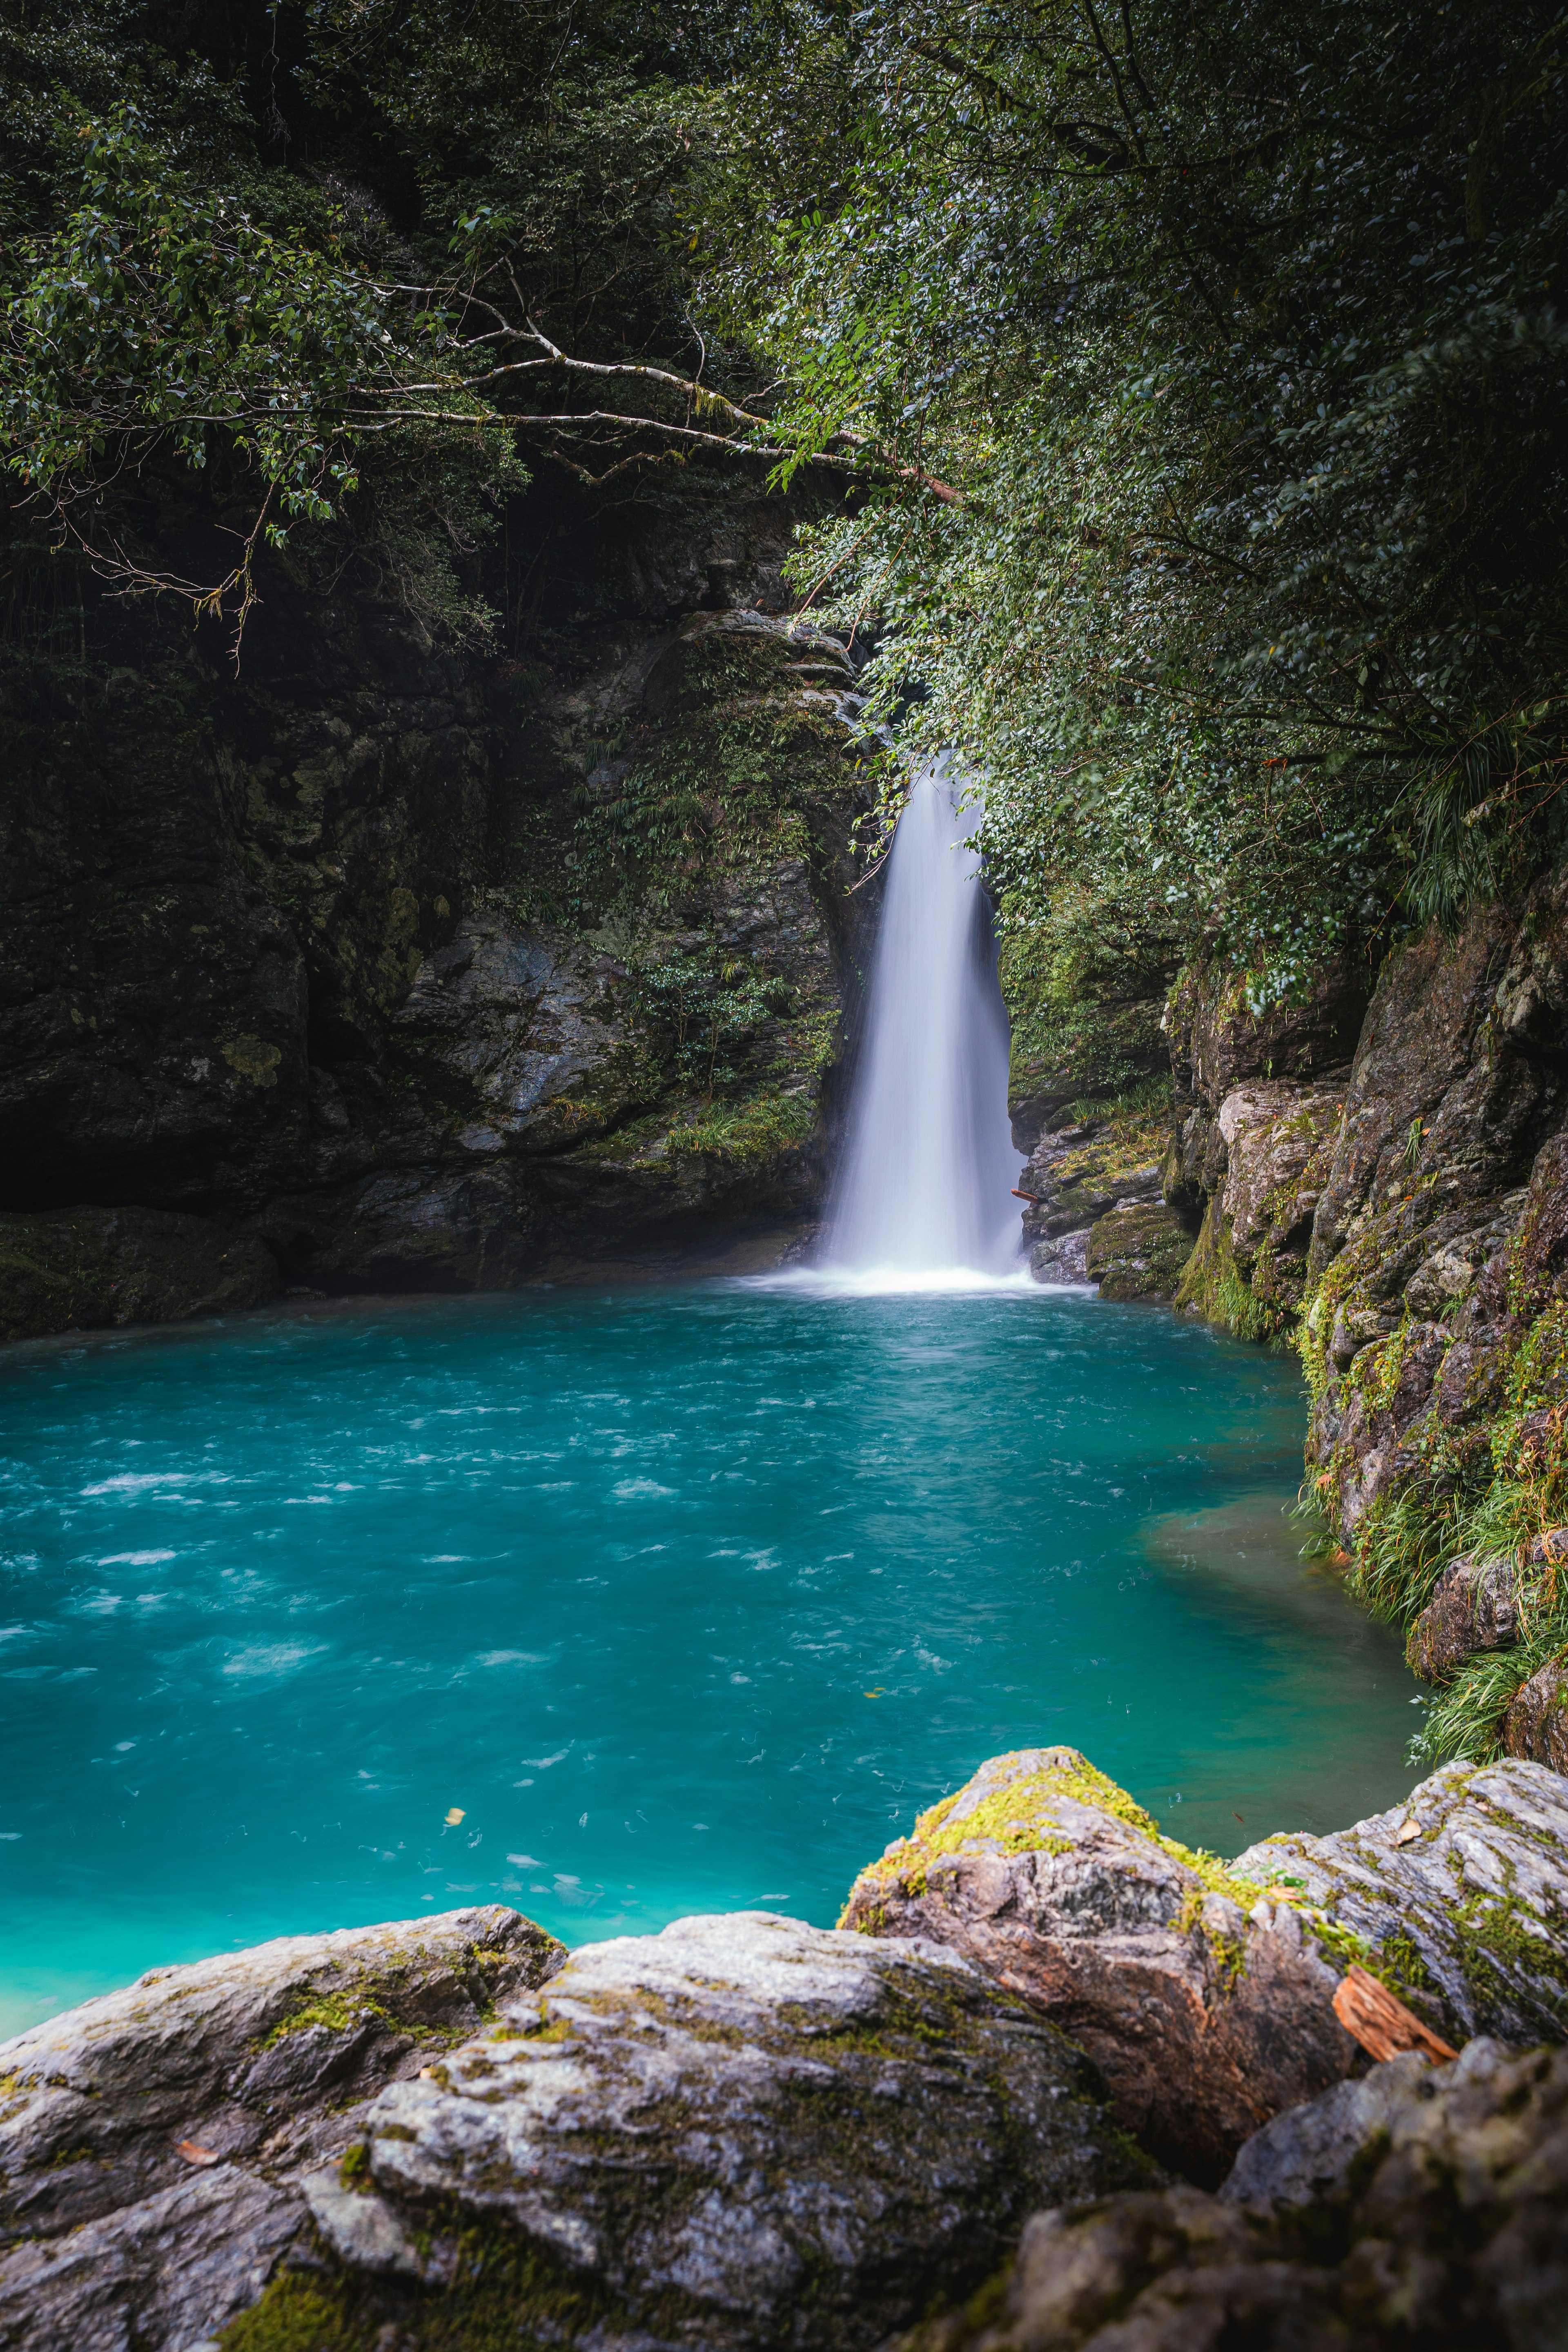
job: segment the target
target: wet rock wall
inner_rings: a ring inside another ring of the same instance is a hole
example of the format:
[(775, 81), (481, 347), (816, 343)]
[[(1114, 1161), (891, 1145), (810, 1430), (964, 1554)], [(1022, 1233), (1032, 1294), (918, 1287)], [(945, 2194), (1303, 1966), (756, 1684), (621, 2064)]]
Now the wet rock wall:
[(1501, 1751), (1568, 1766), (1562, 1663), (1568, 1651), (1568, 1591), (1560, 1592), (1557, 1531), (1568, 1505), (1568, 873), (1543, 876), (1520, 904), (1479, 908), (1457, 937), (1432, 930), (1392, 952), (1378, 973), (1332, 969), (1308, 1001), (1252, 1016), (1239, 983), (1221, 973), (1184, 973), (1166, 1009), (1175, 1084), (1175, 1124), (1162, 1171), (1165, 1201), (1201, 1225), (1176, 1300), (1241, 1337), (1297, 1345), (1311, 1391), (1306, 1489), (1321, 1510), (1353, 1588), (1369, 1605), (1411, 1628), (1411, 1663), (1436, 1685), (1424, 1753), (1479, 1759)]
[[(0, 922), (0, 1109), (7, 1137), (0, 1209), (13, 1218), (87, 1207), (201, 1217), (220, 1244), (262, 1244), (285, 1286), (489, 1288), (616, 1256), (667, 1265), (696, 1247), (765, 1246), (815, 1206), (868, 897), (846, 895), (862, 789), (841, 701), (853, 676), (838, 645), (790, 624), (779, 572), (792, 519), (780, 501), (735, 494), (607, 517), (549, 509), (500, 583), (500, 625), (489, 646), (440, 645), (412, 609), (324, 566), (270, 567), (238, 656), (168, 602), (126, 605), (84, 587), (79, 660), (12, 646), (5, 674), (9, 753), (0, 784), (5, 905)], [(58, 1327), (60, 1261), (36, 1227), (0, 1229), (0, 1262), (27, 1259), (26, 1278), (0, 1280), (0, 1322), (10, 1336)], [(77, 1253), (69, 1266), (79, 1323), (198, 1311), (197, 1293), (125, 1285)]]

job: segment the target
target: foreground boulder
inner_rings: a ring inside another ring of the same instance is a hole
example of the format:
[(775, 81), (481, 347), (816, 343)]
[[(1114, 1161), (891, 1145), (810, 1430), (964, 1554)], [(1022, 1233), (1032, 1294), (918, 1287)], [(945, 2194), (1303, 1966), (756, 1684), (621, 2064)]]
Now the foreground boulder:
[(1308, 2347), (1510, 2347), (1511, 2352), (1557, 2352), (1568, 2302), (1568, 2050), (1513, 2053), (1483, 2038), (1440, 2070), (1407, 2054), (1280, 2117), (1248, 2144), (1217, 2198), (1187, 2187), (1120, 2197), (1089, 2210), (1042, 2212), (1028, 2222), (1016, 2263), (964, 2311), (925, 2325), (906, 2339), (900, 2352), (1167, 2352), (1246, 2347), (1246, 2352), (1308, 2352)]
[(1457, 2047), (1480, 2033), (1517, 2044), (1568, 2038), (1568, 1780), (1541, 1763), (1510, 1758), (1487, 1766), (1450, 1764), (1422, 1783), (1399, 1805), (1329, 1837), (1279, 1833), (1245, 1851), (1231, 1866), (1237, 1874), (1276, 1882), (1295, 1899), (1317, 1907), (1331, 1926), (1375, 1947), (1421, 2015)]
[(376, 2101), (347, 2160), (306, 2183), (333, 2273), (285, 2273), (236, 2348), (268, 2344), (287, 2321), (302, 2343), (372, 2315), (420, 2342), (426, 2315), (447, 2342), (531, 2340), (724, 2347), (868, 2347), (991, 2269), (1029, 2210), (1153, 2177), (1093, 2101), (1094, 2078), (1079, 2052), (949, 1950), (911, 1941), (876, 1944), (757, 1912), (682, 1920), (660, 1935), (584, 1948), (537, 2000), (507, 2002), (500, 2026)]
[(391, 1926), (282, 1940), (193, 1965), (152, 1971), (126, 1990), (95, 2000), (0, 2044), (0, 2345), (22, 2352), (184, 2352), (257, 2300), (282, 2253), (310, 2224), (300, 2178), (344, 2150), (369, 2098), (474, 2032), (501, 1999), (542, 1984), (565, 1957), (552, 1938), (505, 1906), (485, 1906)]
[(0, 1340), (14, 1340), (71, 1328), (98, 1328), (133, 1323), (164, 1323), (261, 1305), (277, 1297), (281, 1284), (278, 1264), (265, 1244), (254, 1234), (234, 1233), (203, 1217), (151, 1209), (85, 1206), (24, 1214), (0, 1213)]
[(934, 1808), (855, 1882), (843, 1922), (871, 1936), (922, 1934), (955, 1948), (1030, 2000), (1088, 2050), (1103, 2074), (1117, 2117), (1162, 2159), (1201, 2180), (1218, 2181), (1242, 2141), (1268, 2117), (1346, 2075), (1359, 2052), (1331, 2008), (1346, 1958), (1320, 1937), (1315, 1920), (1241, 1872), (1162, 1838), (1152, 1819), (1073, 1748), (1022, 1750), (987, 1762), (963, 1790)]
[(0, 2345), (23, 2352), (191, 2352), (221, 2337), (226, 2352), (330, 2345), (334, 2352), (521, 2342), (869, 2347), (994, 2269), (1030, 2210), (1156, 2179), (1095, 2102), (1092, 2069), (1059, 2034), (948, 1950), (908, 1942), (879, 1944), (758, 1914), (683, 1921), (659, 1936), (587, 1947), (563, 1968), (562, 1948), (520, 1916), (499, 1907), (342, 1936), (297, 1940), (156, 1976), (0, 2047), (10, 2249), (0, 2267)]

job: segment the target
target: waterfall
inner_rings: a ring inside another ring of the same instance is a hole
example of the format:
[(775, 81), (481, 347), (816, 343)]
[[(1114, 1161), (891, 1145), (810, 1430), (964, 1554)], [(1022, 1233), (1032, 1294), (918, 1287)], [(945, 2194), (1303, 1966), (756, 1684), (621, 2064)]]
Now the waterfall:
[(853, 1081), (845, 1149), (830, 1202), (824, 1264), (841, 1272), (916, 1277), (962, 1272), (994, 1276), (1016, 1271), (1019, 1257), (1018, 1203), (1010, 1196), (1019, 1166), (1007, 1116), (1009, 1037), (973, 837), (980, 811), (955, 809), (956, 787), (944, 757), (918, 773), (900, 817), (889, 865), (861, 1051)]

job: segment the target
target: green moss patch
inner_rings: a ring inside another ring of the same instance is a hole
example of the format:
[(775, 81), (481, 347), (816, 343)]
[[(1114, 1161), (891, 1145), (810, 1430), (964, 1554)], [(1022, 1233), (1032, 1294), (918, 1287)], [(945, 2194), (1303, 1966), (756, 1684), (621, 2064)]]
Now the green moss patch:
[[(1255, 1878), (1237, 1874), (1224, 1859), (1166, 1836), (1148, 1811), (1078, 1751), (1059, 1747), (1044, 1752), (1042, 1766), (989, 1790), (973, 1808), (956, 1812), (964, 1790), (956, 1791), (918, 1818), (913, 1832), (858, 1874), (838, 1924), (870, 1935), (882, 1934), (889, 1916), (885, 1897), (918, 1898), (927, 1891), (931, 1864), (941, 1857), (981, 1846), (1011, 1854), (1032, 1851), (1054, 1854), (1069, 1851), (1079, 1840), (1057, 1811), (1064, 1800), (1097, 1809), (1144, 1836), (1194, 1879), (1174, 1922), (1180, 1931), (1198, 1926), (1205, 1896), (1219, 1895), (1247, 1914), (1264, 1898), (1293, 1909), (1329, 1960), (1341, 1970), (1359, 1963), (1403, 1996), (1417, 1981), (1401, 1969), (1399, 1954), (1381, 1952), (1297, 1891), (1297, 1885), (1282, 1877)], [(1205, 1927), (1224, 1990), (1245, 1969), (1245, 1941)]]

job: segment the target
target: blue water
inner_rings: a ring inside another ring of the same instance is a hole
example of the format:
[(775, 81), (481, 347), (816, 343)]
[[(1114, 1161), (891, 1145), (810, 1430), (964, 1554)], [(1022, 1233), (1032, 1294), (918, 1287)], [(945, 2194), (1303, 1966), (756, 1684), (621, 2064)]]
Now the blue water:
[(1279, 1514), (1298, 1481), (1304, 1399), (1293, 1365), (1155, 1311), (1019, 1289), (969, 1297), (848, 1297), (721, 1284), (292, 1307), (216, 1324), (31, 1344), (0, 1355), (0, 2030), (11, 2030), (153, 1966), (261, 1938), (502, 1899), (572, 1939), (656, 1926), (693, 1908), (762, 1905), (830, 1924), (856, 1868), (988, 1755), (1027, 1742), (1074, 1742), (1186, 1839), (1228, 1852), (1277, 1826), (1335, 1827), (1404, 1793), (1413, 1685), (1393, 1638), (1348, 1604)]

